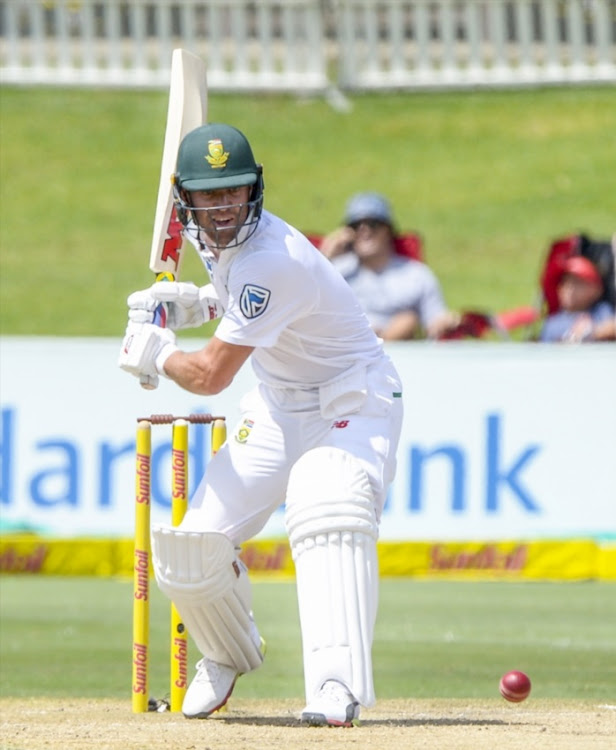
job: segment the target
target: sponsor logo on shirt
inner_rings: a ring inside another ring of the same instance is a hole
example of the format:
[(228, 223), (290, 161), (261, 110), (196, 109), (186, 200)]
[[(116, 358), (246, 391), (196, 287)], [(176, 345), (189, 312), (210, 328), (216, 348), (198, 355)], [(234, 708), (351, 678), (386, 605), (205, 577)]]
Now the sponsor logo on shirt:
[(271, 294), (269, 290), (254, 284), (246, 284), (242, 291), (239, 302), (241, 311), (246, 318), (251, 319), (258, 317), (266, 310)]

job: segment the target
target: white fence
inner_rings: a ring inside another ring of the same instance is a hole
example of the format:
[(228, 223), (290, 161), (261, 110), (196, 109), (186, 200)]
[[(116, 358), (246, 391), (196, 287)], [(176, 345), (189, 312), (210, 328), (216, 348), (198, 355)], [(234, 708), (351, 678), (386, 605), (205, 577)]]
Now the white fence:
[(61, 0), (46, 2), (35, 0), (0, 1), (1, 21), (0, 81), (21, 84), (42, 84), (158, 87), (168, 85), (172, 49), (181, 45), (207, 60), (209, 88), (221, 90), (321, 90), (327, 85), (323, 50), (322, 16), (319, 3), (312, 0), (262, 0), (258, 3), (242, 0), (174, 1), (168, 0), (123, 2), (119, 0)]
[(340, 86), (344, 88), (400, 88), (528, 85), (573, 82), (616, 81), (616, 2), (612, 0), (443, 0), (437, 3), (426, 0), (406, 0), (378, 3), (348, 0), (341, 3)]
[(221, 91), (278, 91), (319, 92), (335, 86), (347, 90), (528, 85), (616, 81), (616, 0), (261, 0), (254, 2), (239, 0), (0, 0), (0, 83), (144, 87), (166, 87), (172, 48), (182, 45), (207, 60), (209, 89)]

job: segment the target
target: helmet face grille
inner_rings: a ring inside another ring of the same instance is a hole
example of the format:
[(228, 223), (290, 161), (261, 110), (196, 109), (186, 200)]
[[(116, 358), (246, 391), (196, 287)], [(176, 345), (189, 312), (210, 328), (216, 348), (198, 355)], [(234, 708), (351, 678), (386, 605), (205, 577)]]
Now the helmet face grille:
[(180, 198), (176, 200), (176, 208), (178, 216), (184, 225), (186, 234), (200, 245), (222, 250), (238, 247), (248, 240), (256, 231), (261, 215), (263, 200), (263, 194), (261, 189), (258, 196), (245, 203), (231, 204), (233, 208), (240, 208), (240, 215), (246, 214), (246, 218), (241, 222), (235, 225), (228, 225), (222, 229), (218, 229), (210, 213), (229, 206), (220, 206), (204, 208), (194, 206)]

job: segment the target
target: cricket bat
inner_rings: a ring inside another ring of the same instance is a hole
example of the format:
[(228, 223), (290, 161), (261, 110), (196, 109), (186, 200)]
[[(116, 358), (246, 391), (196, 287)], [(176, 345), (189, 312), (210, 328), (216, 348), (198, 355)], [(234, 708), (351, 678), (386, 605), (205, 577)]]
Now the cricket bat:
[[(177, 217), (173, 200), (172, 176), (175, 171), (179, 145), (186, 134), (207, 121), (207, 87), (206, 66), (201, 58), (184, 49), (176, 48), (172, 54), (170, 85), (167, 118), (150, 256), (150, 269), (157, 274), (157, 279), (178, 279), (182, 259), (183, 245), (182, 225)], [(166, 320), (166, 310), (162, 304), (155, 313), (154, 322), (164, 327)], [(156, 388), (155, 379), (144, 375), (141, 379), (141, 386), (148, 389)]]

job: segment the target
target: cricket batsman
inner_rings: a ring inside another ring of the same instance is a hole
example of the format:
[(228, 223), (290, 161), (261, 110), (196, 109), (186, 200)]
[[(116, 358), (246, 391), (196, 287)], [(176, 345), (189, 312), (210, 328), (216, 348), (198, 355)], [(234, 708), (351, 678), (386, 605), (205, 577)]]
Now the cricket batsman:
[[(263, 208), (263, 173), (244, 134), (228, 124), (212, 123), (190, 131), (180, 143), (174, 180), (174, 204), (186, 238), (194, 245), (211, 279), (206, 286), (171, 281), (159, 282), (128, 297), (129, 319), (118, 366), (137, 377), (166, 377), (192, 393), (210, 396), (226, 388), (249, 359), (259, 384), (241, 400), (239, 421), (226, 443), (211, 460), (180, 526), (160, 525), (152, 528), (153, 560), (158, 586), (175, 604), (202, 656), (181, 709), (187, 718), (206, 718), (226, 703), (239, 675), (258, 669), (263, 659), (260, 635), (253, 617), (249, 577), (237, 553), (243, 543), (257, 534), (280, 504), (285, 503), (285, 522), (294, 561), (302, 639), (306, 703), (300, 719), (308, 725), (352, 726), (361, 708), (375, 703), (371, 654), (378, 596), (377, 536), (387, 489), (394, 476), (403, 409), (401, 380), (348, 285), (329, 261), (296, 229)], [(199, 351), (185, 352), (177, 344), (175, 330), (197, 326), (219, 317), (216, 332)], [(154, 311), (162, 301), (168, 306), (168, 328), (153, 325)]]

